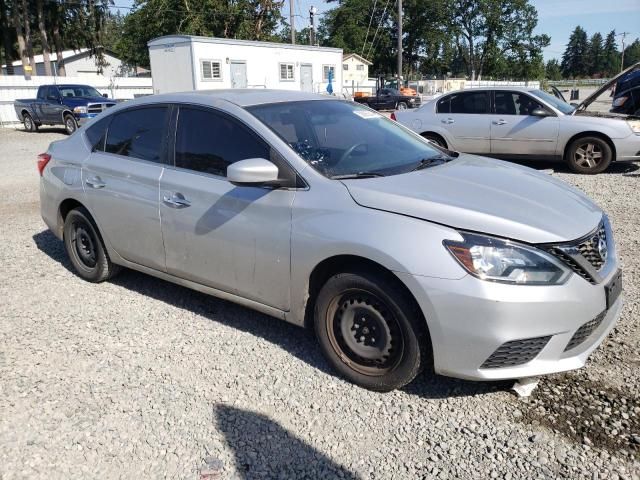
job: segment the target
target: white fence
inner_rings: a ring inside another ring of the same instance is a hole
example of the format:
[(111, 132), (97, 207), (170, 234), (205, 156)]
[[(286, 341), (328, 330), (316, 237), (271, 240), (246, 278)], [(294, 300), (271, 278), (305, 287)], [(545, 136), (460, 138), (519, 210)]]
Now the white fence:
[(21, 76), (6, 76), (0, 76), (0, 125), (12, 124), (20, 121), (15, 114), (13, 103), (18, 98), (36, 98), (38, 86), (46, 84), (81, 84), (93, 86), (102, 94), (106, 93), (112, 99), (121, 100), (132, 99), (140, 96), (153, 94), (152, 82), (151, 78), (90, 76), (68, 77), (42, 76), (33, 76), (30, 81)]
[(471, 88), (489, 87), (500, 86), (514, 86), (534, 88), (540, 88), (540, 81), (487, 81), (481, 80), (483, 81), (466, 81), (464, 85), (464, 89)]

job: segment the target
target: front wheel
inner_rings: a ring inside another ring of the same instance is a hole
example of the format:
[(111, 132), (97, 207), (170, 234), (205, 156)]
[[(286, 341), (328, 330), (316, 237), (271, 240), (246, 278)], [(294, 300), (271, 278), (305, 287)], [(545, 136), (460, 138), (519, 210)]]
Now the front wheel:
[(73, 134), (76, 131), (77, 127), (77, 123), (73, 115), (68, 114), (64, 116), (64, 124), (66, 133), (69, 135)]
[(88, 211), (81, 207), (70, 211), (67, 215), (64, 225), (64, 246), (75, 270), (80, 277), (90, 282), (97, 283), (104, 281), (112, 277), (119, 271), (119, 267), (111, 262), (104, 246), (96, 225)]
[(567, 151), (567, 155), (565, 159), (572, 170), (577, 173), (590, 174), (600, 173), (607, 169), (613, 158), (613, 153), (611, 148), (607, 142), (598, 137), (583, 137), (577, 139), (572, 142)]
[(393, 282), (383, 276), (364, 272), (339, 273), (330, 278), (320, 291), (315, 305), (314, 326), (322, 351), (332, 366), (349, 381), (370, 390), (385, 392), (400, 388), (413, 380), (425, 364), (425, 350), (428, 344), (428, 336), (422, 319), (408, 296)]
[(408, 108), (406, 103), (404, 102), (399, 102), (397, 105), (397, 110), (406, 110)]

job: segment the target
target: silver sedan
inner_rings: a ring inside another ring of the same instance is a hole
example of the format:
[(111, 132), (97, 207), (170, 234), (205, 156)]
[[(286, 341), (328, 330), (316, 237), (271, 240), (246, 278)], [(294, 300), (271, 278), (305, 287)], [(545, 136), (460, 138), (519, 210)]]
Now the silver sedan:
[(323, 352), (332, 366), (352, 383), (385, 392), (408, 383), (421, 371), (477, 380), (520, 378), (580, 368), (613, 327), (622, 306), (621, 277), (611, 226), (602, 210), (580, 192), (551, 177), (521, 166), (469, 155), (448, 154), (406, 128), (358, 104), (305, 93), (261, 90), (237, 90), (153, 96), (114, 106), (66, 139), (54, 143), (39, 158), (42, 217), (54, 234), (62, 240), (77, 274), (91, 283), (109, 280), (124, 266), (249, 307), (289, 322), (314, 328)]
[(417, 110), (395, 112), (393, 118), (436, 144), (451, 150), (508, 159), (564, 160), (572, 170), (579, 173), (597, 173), (605, 171), (612, 161), (640, 161), (640, 118), (604, 112), (592, 113), (579, 106), (572, 106), (541, 90), (519, 87), (491, 87), (452, 92), (430, 101)]

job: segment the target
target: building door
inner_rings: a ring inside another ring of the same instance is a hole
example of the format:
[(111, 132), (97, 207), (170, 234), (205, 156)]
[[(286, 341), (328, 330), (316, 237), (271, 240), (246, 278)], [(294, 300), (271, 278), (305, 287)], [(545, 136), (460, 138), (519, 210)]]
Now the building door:
[(306, 92), (313, 92), (313, 85), (312, 68), (312, 64), (302, 64), (300, 67), (300, 83), (301, 91)]
[(232, 61), (231, 64), (231, 84), (232, 88), (247, 88), (247, 77), (246, 62)]

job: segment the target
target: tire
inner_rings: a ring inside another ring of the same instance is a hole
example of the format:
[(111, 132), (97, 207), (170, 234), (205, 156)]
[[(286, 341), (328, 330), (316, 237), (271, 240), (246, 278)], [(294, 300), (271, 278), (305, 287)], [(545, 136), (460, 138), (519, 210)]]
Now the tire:
[(398, 102), (397, 106), (396, 107), (397, 110), (406, 110), (408, 107), (406, 103), (404, 102)]
[(76, 121), (72, 114), (65, 114), (63, 118), (64, 122), (65, 130), (68, 135), (72, 134), (77, 130), (78, 126)]
[(23, 124), (26, 132), (36, 132), (37, 130), (37, 126), (33, 119), (29, 113), (25, 113), (23, 116)]
[[(413, 380), (427, 362), (430, 343), (424, 320), (411, 299), (395, 282), (382, 275), (362, 271), (334, 275), (327, 281), (318, 294), (314, 310), (314, 327), (321, 349), (332, 367), (350, 382), (373, 391), (386, 392), (402, 387)], [(357, 323), (359, 317), (364, 323)]]
[(593, 174), (600, 173), (606, 170), (613, 159), (613, 152), (610, 146), (606, 141), (598, 137), (587, 136), (576, 139), (572, 142), (567, 150), (565, 160), (572, 171), (584, 174)]
[(64, 225), (64, 243), (66, 251), (77, 274), (85, 280), (94, 283), (99, 283), (111, 278), (120, 271), (120, 267), (110, 261), (97, 227), (91, 216), (84, 207), (78, 207), (67, 214)]
[(421, 136), (426, 139), (435, 144), (443, 148), (447, 149), (448, 147), (445, 140), (441, 137), (435, 134), (427, 133), (423, 133)]

